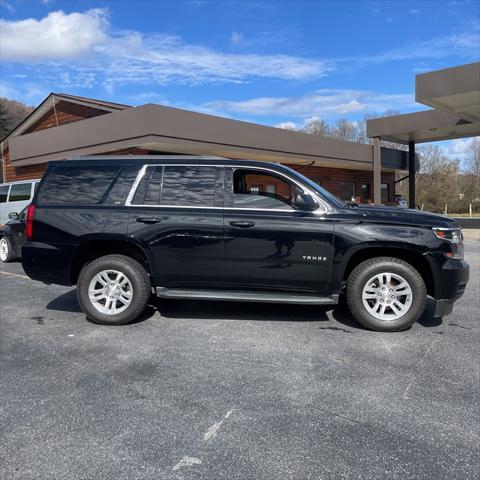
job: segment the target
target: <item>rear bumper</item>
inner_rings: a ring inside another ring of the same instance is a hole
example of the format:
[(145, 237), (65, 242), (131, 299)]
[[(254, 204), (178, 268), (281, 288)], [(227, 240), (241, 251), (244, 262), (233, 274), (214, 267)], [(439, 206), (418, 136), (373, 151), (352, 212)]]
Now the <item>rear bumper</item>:
[(54, 246), (38, 242), (29, 241), (24, 244), (22, 248), (22, 265), (25, 271), (30, 278), (46, 283), (50, 283), (64, 285), (71, 285), (70, 270), (72, 247), (65, 247), (59, 248)]

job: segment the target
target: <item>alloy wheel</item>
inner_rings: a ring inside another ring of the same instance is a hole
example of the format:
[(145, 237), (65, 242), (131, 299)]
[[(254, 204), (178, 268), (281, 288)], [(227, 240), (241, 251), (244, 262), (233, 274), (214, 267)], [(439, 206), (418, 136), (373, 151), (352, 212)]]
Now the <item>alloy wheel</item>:
[(409, 310), (412, 304), (412, 290), (410, 285), (405, 278), (395, 273), (384, 272), (373, 276), (366, 283), (362, 292), (362, 298), (363, 304), (369, 314), (378, 319), (384, 321), (389, 321), (396, 320), (404, 316)]
[(9, 246), (7, 241), (5, 238), (1, 238), (3, 239), (0, 239), (0, 261), (1, 259), (4, 263), (7, 259), (9, 254)]
[(95, 275), (90, 282), (88, 290), (89, 299), (93, 306), (101, 313), (109, 315), (115, 315), (121, 313), (127, 309), (132, 302), (133, 294), (133, 290), (132, 285), (128, 277), (122, 272), (115, 270), (103, 270)]

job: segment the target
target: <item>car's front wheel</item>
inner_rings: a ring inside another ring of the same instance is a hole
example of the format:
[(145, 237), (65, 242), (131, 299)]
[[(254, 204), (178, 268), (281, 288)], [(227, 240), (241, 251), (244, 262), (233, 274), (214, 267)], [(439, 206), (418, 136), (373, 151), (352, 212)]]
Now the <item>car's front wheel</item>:
[(0, 238), (0, 260), (5, 263), (7, 263), (13, 261), (15, 257), (15, 254), (13, 249), (11, 243), (7, 237), (4, 236)]
[(377, 331), (400, 331), (409, 327), (420, 318), (425, 308), (427, 294), (425, 284), (419, 272), (411, 265), (403, 260), (392, 257), (377, 257), (365, 261), (356, 266), (349, 276), (347, 284), (347, 298), (349, 309), (357, 321), (365, 327)]
[(122, 325), (135, 320), (142, 314), (146, 307), (151, 294), (151, 284), (148, 274), (141, 264), (132, 258), (121, 255), (108, 255), (96, 259), (86, 265), (80, 272), (77, 285), (77, 297), (81, 308), (88, 318), (96, 323), (108, 325)]

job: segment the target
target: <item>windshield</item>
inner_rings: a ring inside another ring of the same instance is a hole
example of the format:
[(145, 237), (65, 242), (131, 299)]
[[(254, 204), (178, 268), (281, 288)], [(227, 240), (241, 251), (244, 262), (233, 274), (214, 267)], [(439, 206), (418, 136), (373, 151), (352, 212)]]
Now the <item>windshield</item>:
[(335, 196), (312, 180), (298, 172), (299, 171), (294, 170), (289, 167), (282, 165), (283, 167), (287, 169), (304, 183), (326, 200), (334, 207), (341, 208), (345, 206), (343, 202), (336, 198)]

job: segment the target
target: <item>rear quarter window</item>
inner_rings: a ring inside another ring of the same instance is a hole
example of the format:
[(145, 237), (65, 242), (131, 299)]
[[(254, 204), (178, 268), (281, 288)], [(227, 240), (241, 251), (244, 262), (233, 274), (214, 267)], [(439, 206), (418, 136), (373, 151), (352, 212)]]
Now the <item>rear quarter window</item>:
[(57, 166), (52, 172), (48, 174), (38, 194), (38, 203), (49, 204), (73, 204), (86, 205), (97, 204), (108, 199), (111, 195), (112, 201), (106, 203), (115, 204), (124, 196), (126, 197), (124, 181), (126, 181), (121, 172), (127, 167), (113, 166)]

